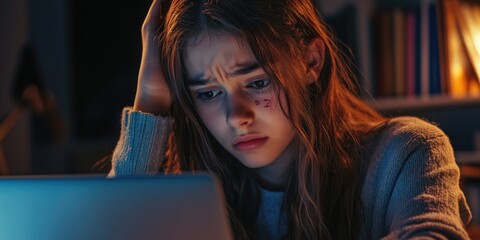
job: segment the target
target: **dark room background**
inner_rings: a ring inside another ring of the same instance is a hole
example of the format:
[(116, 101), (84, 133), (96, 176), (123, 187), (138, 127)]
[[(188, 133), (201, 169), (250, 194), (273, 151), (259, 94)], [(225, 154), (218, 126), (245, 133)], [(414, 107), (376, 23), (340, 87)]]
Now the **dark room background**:
[[(112, 152), (119, 134), (120, 118), (122, 108), (133, 104), (141, 52), (141, 41), (140, 28), (151, 1), (75, 0), (1, 0), (0, 5), (0, 123), (12, 116), (17, 116), (12, 127), (0, 141), (0, 155), (5, 161), (9, 171), (1, 174), (21, 175), (26, 174), (78, 174), (89, 173), (93, 164)], [(351, 49), (358, 67), (359, 81), (379, 102), (371, 103), (387, 115), (415, 115), (436, 123), (450, 138), (460, 166), (477, 166), (480, 162), (480, 93), (474, 91), (453, 97), (447, 90), (431, 89), (424, 95), (417, 89), (411, 93), (383, 92), (382, 79), (408, 78), (399, 67), (400, 61), (386, 67), (380, 64), (384, 56), (378, 53), (378, 47), (383, 47), (380, 29), (401, 29), (395, 23), (408, 25), (406, 19), (412, 18), (417, 36), (411, 39), (416, 45), (416, 69), (421, 69), (426, 61), (430, 63), (430, 75), (434, 77), (431, 66), (438, 66), (438, 79), (452, 66), (442, 49), (437, 52), (431, 47), (448, 43), (448, 32), (455, 28), (449, 28), (445, 7), (451, 0), (377, 0), (318, 0), (318, 4), (326, 20), (332, 27), (333, 32)], [(23, 87), (27, 81), (33, 81), (42, 91), (51, 93), (54, 108), (42, 113), (36, 113), (30, 108), (25, 109), (17, 108)], [(423, 13), (427, 14), (436, 27), (430, 28), (438, 38), (436, 44), (421, 45)], [(390, 33), (392, 47), (397, 50), (409, 45), (407, 39), (398, 37), (408, 35), (406, 31)], [(472, 206), (480, 204), (478, 189), (472, 187), (469, 198)], [(390, 77), (382, 77), (378, 69), (397, 68)], [(480, 174), (464, 178), (471, 186), (476, 186)], [(422, 58), (426, 45), (430, 49), (428, 57)], [(392, 49), (389, 59), (399, 59)], [(460, 1), (479, 5), (478, 1)], [(392, 27), (378, 23), (390, 22)], [(472, 84), (479, 86), (478, 77)], [(408, 59), (400, 64), (410, 64)], [(474, 207), (474, 211), (480, 211), (480, 207)], [(480, 212), (474, 212), (475, 216), (480, 216)], [(28, 71), (30, 75), (21, 74)]]
[[(41, 85), (54, 96), (58, 110), (55, 122), (46, 114), (37, 114), (32, 111), (25, 111), (15, 126), (8, 134), (2, 144), (11, 174), (36, 174), (81, 173), (89, 172), (93, 163), (111, 152), (119, 132), (119, 119), (123, 107), (131, 105), (134, 98), (137, 74), (141, 53), (141, 43), (140, 28), (151, 1), (119, 1), (63, 0), (31, 1), (26, 0), (12, 1), (0, 2), (1, 30), (1, 48), (0, 119), (6, 119), (18, 101), (15, 92), (18, 83), (24, 81), (18, 73), (24, 71), (30, 71)], [(25, 58), (24, 48), (32, 48), (32, 54)], [(64, 125), (62, 133), (60, 137), (55, 132)]]

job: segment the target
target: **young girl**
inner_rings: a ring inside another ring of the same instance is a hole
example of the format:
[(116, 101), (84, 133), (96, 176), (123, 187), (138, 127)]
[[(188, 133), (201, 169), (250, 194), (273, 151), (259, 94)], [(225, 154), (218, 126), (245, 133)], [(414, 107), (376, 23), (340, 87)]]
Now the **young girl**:
[(142, 28), (143, 54), (134, 106), (123, 111), (121, 136), (113, 155), (110, 176), (168, 173), (196, 170), (207, 170), (216, 174), (222, 181), (227, 201), (232, 228), (237, 239), (405, 239), (409, 238), (468, 239), (464, 227), (472, 217), (459, 186), (459, 173), (448, 138), (439, 128), (414, 117), (384, 118), (355, 95), (354, 79), (348, 60), (342, 53), (310, 0), (176, 0), (161, 6), (161, 0), (154, 0)]

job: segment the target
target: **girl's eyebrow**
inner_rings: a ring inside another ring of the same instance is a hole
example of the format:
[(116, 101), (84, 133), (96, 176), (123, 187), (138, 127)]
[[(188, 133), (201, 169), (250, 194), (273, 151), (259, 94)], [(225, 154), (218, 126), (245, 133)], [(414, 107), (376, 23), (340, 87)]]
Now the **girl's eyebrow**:
[[(261, 67), (259, 63), (257, 62), (244, 62), (246, 63), (241, 63), (236, 65), (234, 68), (235, 70), (227, 75), (228, 79), (239, 75), (243, 75), (248, 74), (256, 70)], [(203, 74), (199, 74), (199, 75), (191, 79), (188, 79), (187, 84), (187, 85), (192, 86), (206, 85), (213, 81), (211, 80), (205, 79), (203, 78)]]
[(228, 74), (228, 77), (231, 78), (240, 75), (244, 75), (252, 72), (255, 70), (256, 70), (261, 67), (259, 63), (255, 61), (256, 62), (247, 62), (238, 64), (233, 68), (235, 69), (233, 72), (233, 73)]
[(200, 75), (192, 79), (188, 79), (187, 81), (187, 85), (192, 86), (206, 85), (212, 81), (210, 80), (205, 79), (202, 77), (203, 75), (204, 74)]

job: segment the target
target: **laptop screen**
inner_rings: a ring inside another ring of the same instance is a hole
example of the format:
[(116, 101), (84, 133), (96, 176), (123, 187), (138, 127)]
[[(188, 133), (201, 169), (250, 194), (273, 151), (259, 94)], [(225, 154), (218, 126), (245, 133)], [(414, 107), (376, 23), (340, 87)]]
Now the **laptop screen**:
[(206, 173), (199, 174), (166, 175), (156, 176), (108, 178), (101, 176), (51, 176), (0, 178), (0, 239), (7, 239), (161, 239), (232, 239), (231, 231), (222, 190), (217, 178)]

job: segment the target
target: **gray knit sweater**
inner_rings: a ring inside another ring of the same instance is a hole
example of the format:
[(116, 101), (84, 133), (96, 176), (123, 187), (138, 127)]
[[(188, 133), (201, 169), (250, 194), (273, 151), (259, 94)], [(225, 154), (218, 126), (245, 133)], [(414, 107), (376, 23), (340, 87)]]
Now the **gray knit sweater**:
[[(359, 239), (469, 239), (464, 227), (471, 220), (471, 214), (459, 185), (459, 169), (455, 162), (452, 148), (448, 138), (440, 129), (433, 125), (414, 117), (393, 118), (371, 144), (365, 145), (365, 154), (368, 158), (369, 164), (363, 182), (361, 194), (363, 214)], [(162, 155), (165, 151), (167, 137), (172, 129), (172, 119), (159, 117), (125, 108), (122, 117), (122, 129), (120, 138), (113, 155), (112, 166), (109, 176), (153, 174), (158, 172)], [(286, 220), (281, 218), (281, 204), (283, 200), (283, 192), (273, 192), (262, 190), (262, 203), (258, 214), (257, 225), (262, 230), (257, 239), (280, 239), (287, 231)]]

